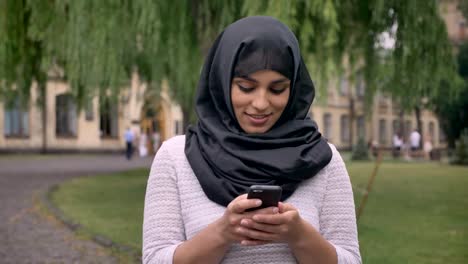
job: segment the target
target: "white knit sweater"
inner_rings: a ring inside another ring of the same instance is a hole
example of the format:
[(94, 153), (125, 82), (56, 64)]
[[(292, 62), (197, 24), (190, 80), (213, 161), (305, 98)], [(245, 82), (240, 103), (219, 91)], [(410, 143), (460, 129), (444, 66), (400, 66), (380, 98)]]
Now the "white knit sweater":
[[(179, 244), (190, 239), (207, 226), (223, 215), (226, 208), (209, 200), (204, 193), (186, 158), (184, 151), (185, 141), (185, 136), (177, 136), (165, 142), (156, 155), (151, 169), (146, 192), (143, 229), (143, 263), (172, 263), (174, 251)], [(341, 157), (334, 146), (330, 144), (333, 154), (331, 162), (314, 177), (303, 182), (286, 202), (290, 203), (298, 209), (301, 216), (319, 231), (323, 237), (335, 246), (338, 258), (338, 263), (361, 263), (358, 241), (352, 190), (348, 174)], [(295, 259), (287, 245), (278, 243), (259, 246), (242, 246), (236, 243), (232, 246), (223, 259), (223, 263), (296, 263)]]

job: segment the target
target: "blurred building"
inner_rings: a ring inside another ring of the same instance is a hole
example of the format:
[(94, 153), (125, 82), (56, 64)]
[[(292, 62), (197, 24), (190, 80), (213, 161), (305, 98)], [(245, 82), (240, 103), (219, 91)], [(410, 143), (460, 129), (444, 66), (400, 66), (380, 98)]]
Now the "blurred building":
[[(45, 140), (48, 151), (116, 151), (123, 150), (125, 142), (123, 136), (126, 127), (130, 127), (139, 135), (144, 132), (151, 136), (155, 131), (159, 134), (161, 142), (175, 135), (183, 133), (182, 113), (180, 107), (170, 100), (167, 83), (163, 82), (160, 95), (145, 99), (146, 85), (140, 82), (137, 75), (134, 74), (130, 85), (118, 102), (104, 101), (101, 106), (97, 97), (91, 100), (78, 115), (67, 83), (59, 78), (50, 78), (47, 84), (47, 129), (44, 137), (42, 126), (42, 117), (40, 107), (36, 104), (37, 90), (32, 88), (30, 106), (23, 112), (18, 105), (8, 107), (0, 102), (0, 151), (40, 151)], [(414, 112), (401, 115), (398, 105), (384, 94), (377, 94), (369, 110), (365, 110), (363, 99), (365, 85), (359, 78), (354, 83), (344, 77), (336, 81), (328, 90), (326, 103), (315, 102), (311, 110), (311, 116), (317, 123), (323, 135), (340, 149), (350, 149), (361, 137), (367, 143), (374, 141), (384, 148), (391, 148), (393, 135), (399, 131), (406, 141), (411, 131), (418, 126)], [(449, 37), (455, 47), (468, 38), (468, 28), (466, 20), (458, 9), (456, 0), (441, 0), (439, 4), (439, 10), (446, 24)], [(429, 136), (435, 148), (446, 148), (446, 139), (436, 116), (431, 111), (421, 110), (421, 117), (424, 136)], [(400, 120), (403, 120), (403, 127), (400, 127)]]
[[(403, 127), (400, 127), (400, 118), (401, 112), (399, 106), (393, 102), (390, 97), (382, 94), (377, 94), (374, 99), (366, 115), (364, 107), (364, 92), (365, 86), (363, 82), (359, 81), (352, 83), (345, 79), (341, 79), (335, 84), (339, 87), (330, 87), (328, 90), (328, 100), (324, 103), (314, 103), (311, 109), (311, 116), (316, 121), (323, 136), (340, 149), (349, 150), (362, 138), (368, 144), (374, 141), (381, 147), (390, 149), (392, 146), (392, 138), (396, 133), (400, 133), (406, 143), (413, 129), (417, 128), (417, 121), (414, 113), (407, 113), (402, 115)], [(431, 112), (426, 110), (421, 110), (421, 118), (424, 134), (429, 135), (435, 148), (444, 148), (446, 145), (446, 139), (439, 125), (437, 117)]]
[[(363, 98), (365, 85), (360, 79), (353, 83), (342, 77), (336, 84), (328, 89), (328, 101), (322, 105), (314, 103), (311, 110), (311, 114), (318, 125), (323, 135), (340, 149), (351, 149), (352, 145), (357, 143), (358, 139), (362, 138), (368, 143), (374, 141), (384, 148), (392, 148), (392, 136), (397, 132), (401, 132), (404, 140), (408, 139), (410, 132), (417, 127), (417, 121), (414, 113), (404, 113), (403, 118), (403, 128), (400, 128), (400, 110), (397, 104), (391, 100), (390, 96), (379, 94), (375, 96), (369, 115), (365, 115)], [(441, 0), (439, 4), (439, 11), (446, 25), (449, 38), (455, 49), (459, 44), (468, 40), (468, 25), (467, 20), (457, 7), (459, 0)], [(421, 118), (424, 136), (430, 136), (434, 148), (446, 148), (446, 138), (437, 118), (431, 111), (421, 110)]]
[(443, 0), (439, 2), (439, 10), (444, 20), (446, 25), (449, 38), (452, 42), (455, 47), (468, 40), (468, 25), (467, 18), (465, 18), (458, 8), (459, 0)]
[[(34, 85), (31, 91), (31, 100), (26, 110), (22, 110), (18, 103), (8, 106), (0, 101), (0, 151), (4, 152), (17, 151), (41, 151), (45, 142), (47, 152), (88, 152), (121, 151), (125, 148), (124, 131), (129, 126), (135, 133), (137, 140), (142, 133), (146, 133), (151, 140), (153, 133), (157, 132), (162, 140), (178, 134), (182, 133), (182, 114), (180, 108), (172, 102), (168, 95), (167, 83), (163, 81), (161, 94), (152, 101), (145, 100), (146, 85), (139, 81), (137, 74), (134, 74), (129, 87), (123, 91), (118, 101), (102, 100), (100, 105), (97, 96), (85, 104), (78, 114), (76, 105), (70, 92), (69, 85), (60, 78), (51, 76), (46, 84), (47, 98), (46, 135), (44, 136), (41, 107), (37, 102), (38, 92)], [(153, 149), (149, 139), (148, 144), (149, 151)]]

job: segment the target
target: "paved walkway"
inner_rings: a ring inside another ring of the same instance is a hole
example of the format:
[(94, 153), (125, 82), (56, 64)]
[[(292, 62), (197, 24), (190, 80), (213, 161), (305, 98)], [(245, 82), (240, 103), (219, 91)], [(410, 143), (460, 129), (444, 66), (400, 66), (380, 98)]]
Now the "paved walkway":
[(143, 167), (150, 168), (152, 158), (135, 158), (130, 161), (125, 160), (123, 156), (113, 155), (65, 155), (43, 156), (0, 156), (0, 263), (117, 263), (116, 259), (106, 254), (102, 247), (93, 242), (79, 239), (66, 227), (52, 218), (48, 218), (39, 213), (32, 198), (39, 195), (52, 185), (77, 176), (93, 175), (97, 173), (122, 171), (133, 168)]

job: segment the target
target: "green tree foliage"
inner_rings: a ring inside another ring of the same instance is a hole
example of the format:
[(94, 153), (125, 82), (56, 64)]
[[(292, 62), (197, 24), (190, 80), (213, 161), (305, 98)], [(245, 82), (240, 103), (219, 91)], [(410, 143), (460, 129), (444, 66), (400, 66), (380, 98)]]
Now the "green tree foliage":
[[(438, 16), (437, 1), (428, 1), (424, 4), (418, 1), (385, 1), (385, 4), (391, 5), (390, 9), (396, 12), (388, 14), (393, 24), (397, 26), (395, 49), (391, 60), (393, 73), (385, 88), (395, 97), (397, 97), (402, 107), (410, 109), (421, 104), (421, 99), (425, 97), (433, 98), (438, 97), (441, 89), (447, 89), (450, 91), (448, 99), (453, 98), (460, 86), (460, 79), (456, 70), (456, 65), (452, 55), (452, 47), (448, 39), (445, 23), (440, 19), (433, 19)], [(444, 80), (448, 85), (440, 89), (440, 85)]]
[[(438, 84), (444, 79), (451, 94), (455, 94), (457, 78), (445, 27), (437, 11), (437, 1), (375, 0), (299, 0), (255, 1), (189, 0), (167, 1), (139, 0), (85, 0), (75, 1), (43, 0), (0, 0), (0, 77), (3, 95), (8, 93), (13, 82), (21, 87), (21, 91), (27, 95), (31, 80), (43, 78), (54, 66), (64, 70), (64, 76), (71, 84), (72, 91), (80, 104), (90, 96), (111, 92), (115, 96), (127, 84), (132, 71), (136, 69), (142, 78), (147, 81), (152, 89), (157, 89), (163, 78), (169, 79), (170, 91), (177, 102), (181, 104), (184, 114), (193, 120), (193, 99), (203, 59), (216, 35), (228, 24), (246, 15), (270, 15), (278, 18), (290, 26), (298, 37), (304, 57), (319, 90), (323, 92), (328, 86), (327, 80), (343, 71), (343, 60), (347, 56), (352, 74), (362, 72), (367, 84), (366, 91), (367, 102), (371, 102), (374, 92), (380, 89), (391, 92), (401, 104), (408, 109), (420, 104), (419, 97), (438, 97), (441, 88)], [(387, 32), (397, 40), (394, 49), (385, 49), (379, 43), (383, 32)]]
[(450, 96), (448, 90), (444, 90), (445, 82), (442, 82), (439, 97), (433, 99), (433, 102), (435, 111), (440, 118), (441, 124), (447, 136), (449, 147), (454, 148), (455, 146), (455, 140), (460, 137), (461, 130), (468, 128), (468, 42), (459, 47), (457, 58), (459, 75), (465, 80), (462, 88), (457, 97), (451, 100), (447, 100)]
[(461, 134), (459, 139), (458, 139), (456, 143), (455, 154), (455, 158), (453, 162), (453, 163), (463, 165), (468, 165), (468, 129), (465, 129)]
[(194, 120), (195, 114), (193, 109), (194, 97), (204, 57), (217, 34), (226, 26), (240, 17), (242, 1), (205, 0), (195, 1), (182, 0), (178, 1), (161, 1), (143, 0), (141, 1), (133, 1), (133, 9), (136, 15), (135, 28), (141, 51), (139, 57), (150, 70), (146, 72), (142, 72), (139, 66), (139, 72), (146, 76), (151, 76), (151, 80), (157, 84), (164, 78), (168, 78), (171, 95), (181, 105), (185, 121)]
[[(25, 105), (29, 96), (29, 91), (33, 80), (44, 81), (46, 76), (40, 67), (43, 54), (42, 43), (36, 41), (28, 36), (28, 29), (31, 22), (31, 12), (27, 9), (24, 1), (0, 1), (0, 96), (8, 98), (22, 98), (21, 103)], [(14, 89), (10, 88), (14, 85)]]
[(468, 18), (468, 1), (464, 0), (460, 0), (458, 4), (458, 8), (462, 13), (465, 18)]
[(62, 68), (68, 81), (71, 85), (73, 94), (77, 97), (79, 104), (97, 94), (102, 94), (110, 89), (112, 94), (116, 94), (128, 82), (131, 70), (135, 63), (136, 51), (136, 44), (133, 24), (129, 23), (134, 17), (130, 1), (113, 1), (109, 0), (101, 1), (83, 0), (85, 1), (26, 1), (28, 10), (31, 14), (31, 20), (28, 29), (28, 37), (42, 44), (44, 51), (42, 65), (44, 72), (55, 66)]

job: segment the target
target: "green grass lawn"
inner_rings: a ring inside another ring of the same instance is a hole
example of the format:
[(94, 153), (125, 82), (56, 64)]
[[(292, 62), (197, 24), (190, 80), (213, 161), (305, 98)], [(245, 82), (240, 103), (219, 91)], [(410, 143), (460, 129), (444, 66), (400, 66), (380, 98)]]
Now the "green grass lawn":
[[(384, 163), (379, 171), (372, 191), (369, 196), (368, 203), (358, 225), (361, 250), (365, 263), (468, 263), (468, 168), (428, 163), (399, 164)], [(358, 206), (362, 197), (360, 190), (365, 189), (368, 177), (374, 167), (367, 163), (354, 163), (348, 165), (349, 171), (355, 191), (355, 201)]]
[(52, 202), (58, 206), (64, 213), (68, 217), (75, 220), (83, 226), (92, 234), (101, 234), (120, 244), (123, 244), (137, 249), (141, 248), (141, 244), (144, 198), (148, 173), (148, 169), (139, 169), (117, 174), (105, 175), (100, 175), (96, 177), (87, 177), (74, 179), (63, 184), (52, 195)]
[[(360, 245), (364, 263), (468, 263), (468, 168), (430, 163), (383, 163), (376, 178), (365, 209), (358, 224)], [(148, 170), (136, 170), (131, 172), (76, 179), (62, 185), (53, 195), (53, 200), (65, 214), (81, 223), (90, 232), (104, 235), (119, 243), (128, 245), (137, 249), (141, 248), (141, 241), (144, 193)], [(373, 169), (373, 162), (355, 162), (347, 164), (354, 190), (356, 207), (360, 204), (363, 191), (366, 187), (369, 176)]]

